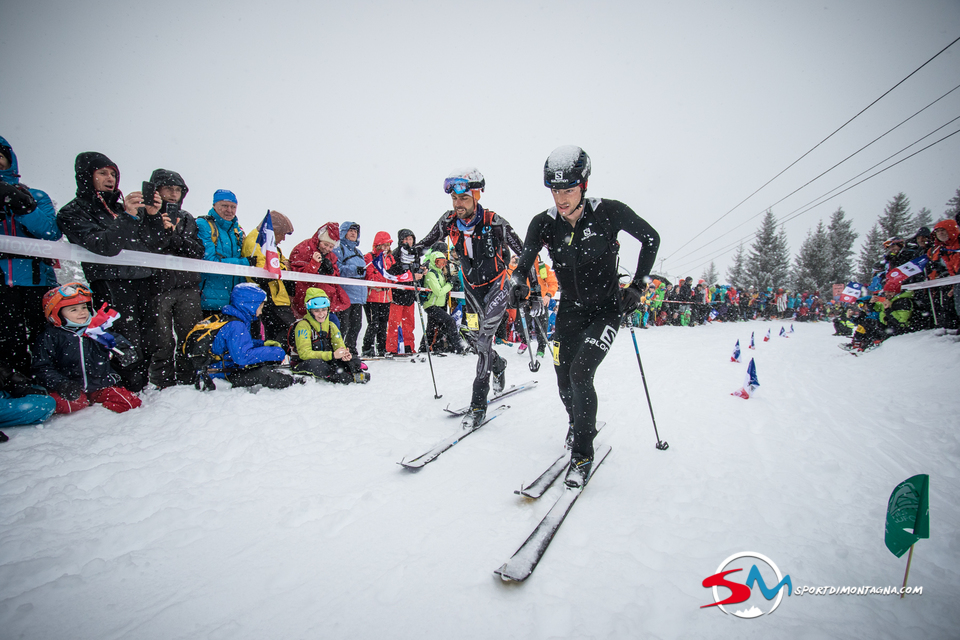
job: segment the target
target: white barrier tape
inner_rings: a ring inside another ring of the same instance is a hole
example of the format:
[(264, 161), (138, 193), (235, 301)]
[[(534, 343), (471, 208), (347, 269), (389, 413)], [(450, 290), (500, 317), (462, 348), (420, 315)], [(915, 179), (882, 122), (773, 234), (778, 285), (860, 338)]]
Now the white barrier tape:
[[(134, 266), (265, 279), (275, 279), (275, 275), (265, 269), (161, 254), (124, 250), (116, 256), (103, 256), (66, 242), (55, 242), (23, 237), (0, 235), (0, 252), (41, 258), (112, 265)], [(346, 285), (414, 290), (412, 286), (399, 284), (303, 273), (283, 270), (282, 280), (313, 282)], [(463, 297), (463, 293), (450, 293), (454, 297)]]
[(917, 283), (902, 285), (902, 289), (909, 290), (915, 290), (946, 286), (956, 284), (960, 284), (960, 275), (956, 275)]

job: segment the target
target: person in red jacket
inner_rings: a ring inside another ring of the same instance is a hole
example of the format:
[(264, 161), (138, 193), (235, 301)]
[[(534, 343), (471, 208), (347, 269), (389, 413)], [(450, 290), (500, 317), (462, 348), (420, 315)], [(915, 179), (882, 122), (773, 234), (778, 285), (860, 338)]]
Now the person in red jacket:
[[(933, 228), (934, 245), (927, 253), (937, 277), (954, 276), (960, 272), (960, 225), (954, 220), (948, 219), (938, 222)], [(950, 333), (956, 334), (960, 319), (960, 284), (954, 284), (952, 288), (947, 291), (945, 309), (947, 318), (943, 323)], [(950, 309), (950, 297), (953, 302), (953, 310)]]
[[(370, 286), (368, 290), (367, 302), (365, 306), (367, 325), (363, 340), (362, 357), (384, 356), (386, 352), (387, 329), (392, 297), (392, 288)], [(366, 281), (387, 282), (394, 277), (388, 274), (395, 261), (390, 250), (392, 240), (388, 232), (380, 231), (375, 234), (372, 251), (365, 255), (366, 269)]]
[[(335, 222), (328, 222), (319, 228), (314, 235), (296, 245), (289, 258), (290, 269), (297, 272), (340, 277), (336, 254), (332, 250), (339, 245), (339, 225)], [(331, 302), (330, 313), (335, 314), (350, 306), (349, 298), (340, 286), (334, 284), (297, 281), (292, 307), (297, 319), (303, 318), (307, 312), (304, 301), (307, 288), (315, 287), (324, 290)]]

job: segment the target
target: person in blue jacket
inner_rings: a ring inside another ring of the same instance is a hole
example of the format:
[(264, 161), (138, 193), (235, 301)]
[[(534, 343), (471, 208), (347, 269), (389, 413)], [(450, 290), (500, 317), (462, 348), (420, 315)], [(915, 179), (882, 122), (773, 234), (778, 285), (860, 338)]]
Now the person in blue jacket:
[[(56, 400), (45, 393), (43, 388), (32, 384), (30, 378), (3, 365), (0, 365), (0, 427), (38, 424), (49, 418), (53, 413), (56, 407)], [(0, 442), (4, 442), (9, 438), (0, 431)]]
[[(18, 256), (13, 254), (0, 254), (0, 362), (21, 375), (29, 376), (31, 367), (30, 346), (44, 328), (45, 322), (41, 302), (45, 293), (57, 283), (51, 260)], [(23, 237), (54, 241), (62, 237), (56, 218), (56, 212), (49, 196), (44, 192), (21, 184), (17, 157), (8, 141), (0, 135), (0, 213), (2, 220), (0, 235)]]
[[(208, 214), (197, 220), (198, 236), (204, 246), (204, 260), (243, 266), (251, 266), (256, 264), (256, 256), (242, 257), (241, 253), (245, 234), (237, 219), (237, 209), (238, 201), (236, 195), (228, 190), (222, 189), (215, 192), (213, 199), (213, 205)], [(232, 291), (235, 285), (245, 282), (246, 277), (204, 273), (201, 282), (201, 305), (204, 315), (219, 312), (230, 300)]]
[[(350, 221), (345, 221), (340, 226), (340, 243), (333, 251), (337, 256), (340, 276), (364, 281), (366, 274), (366, 261), (364, 255), (359, 249), (360, 225)], [(340, 324), (340, 329), (344, 343), (354, 357), (359, 355), (356, 344), (362, 324), (365, 304), (369, 288), (359, 285), (341, 285), (350, 302), (350, 307), (337, 313)]]
[(222, 313), (235, 318), (219, 329), (211, 347), (212, 353), (222, 359), (212, 367), (220, 371), (210, 375), (214, 378), (224, 378), (236, 387), (247, 387), (258, 385), (275, 389), (285, 388), (297, 381), (291, 376), (276, 370), (271, 365), (279, 365), (287, 355), (279, 342), (255, 340), (251, 337), (250, 325), (260, 314), (267, 295), (259, 286), (253, 283), (241, 283), (232, 288), (229, 304), (223, 306)]

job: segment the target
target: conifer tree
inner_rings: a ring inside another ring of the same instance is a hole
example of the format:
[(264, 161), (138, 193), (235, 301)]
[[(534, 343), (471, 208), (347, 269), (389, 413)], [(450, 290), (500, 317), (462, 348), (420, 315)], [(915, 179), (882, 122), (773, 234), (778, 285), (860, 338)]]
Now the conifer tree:
[(927, 207), (922, 207), (913, 220), (912, 232), (911, 230), (907, 237), (911, 237), (922, 227), (932, 228), (933, 224), (933, 218), (932, 213)]
[(865, 237), (858, 259), (856, 276), (858, 282), (868, 285), (872, 277), (873, 267), (882, 257), (884, 236), (882, 236), (879, 226), (875, 223)]
[(733, 264), (727, 274), (727, 279), (730, 284), (739, 291), (745, 288), (745, 251), (744, 246), (741, 242), (733, 258)]
[(903, 238), (911, 236), (915, 230), (910, 210), (910, 202), (903, 192), (896, 195), (887, 205), (877, 222), (882, 241), (894, 237)]
[(833, 282), (830, 276), (830, 245), (827, 230), (821, 219), (818, 223), (815, 231), (808, 233), (795, 259), (794, 272), (794, 285), (797, 290), (804, 290), (825, 292)]
[(786, 231), (782, 228), (777, 233), (777, 223), (772, 211), (768, 210), (765, 215), (757, 232), (744, 266), (746, 284), (762, 290), (771, 287), (775, 289), (787, 284), (790, 273), (790, 259)]
[(852, 220), (845, 219), (845, 213), (841, 206), (831, 216), (827, 231), (829, 250), (829, 264), (826, 278), (832, 283), (847, 283), (852, 276), (853, 269), (852, 264), (852, 258), (854, 254), (853, 245), (859, 234), (852, 230)]
[(712, 260), (709, 266), (701, 275), (701, 278), (709, 285), (718, 283), (719, 279), (719, 275), (716, 269), (715, 263)]
[(960, 212), (960, 189), (957, 189), (956, 194), (946, 204), (948, 208), (944, 212), (942, 219), (954, 219)]

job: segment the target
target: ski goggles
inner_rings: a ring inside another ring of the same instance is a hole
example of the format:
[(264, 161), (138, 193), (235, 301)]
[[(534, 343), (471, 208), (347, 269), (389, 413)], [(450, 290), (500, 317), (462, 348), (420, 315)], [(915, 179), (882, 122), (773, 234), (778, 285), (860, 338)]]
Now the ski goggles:
[(470, 184), (468, 180), (460, 177), (453, 177), (444, 179), (444, 192), (448, 194), (454, 193), (460, 195), (465, 193), (470, 190)]
[(318, 296), (308, 301), (305, 306), (308, 310), (329, 309), (331, 305), (329, 298), (325, 296)]
[(76, 297), (83, 296), (92, 298), (92, 293), (87, 287), (80, 283), (70, 283), (61, 286), (56, 290), (62, 300), (69, 300)]

